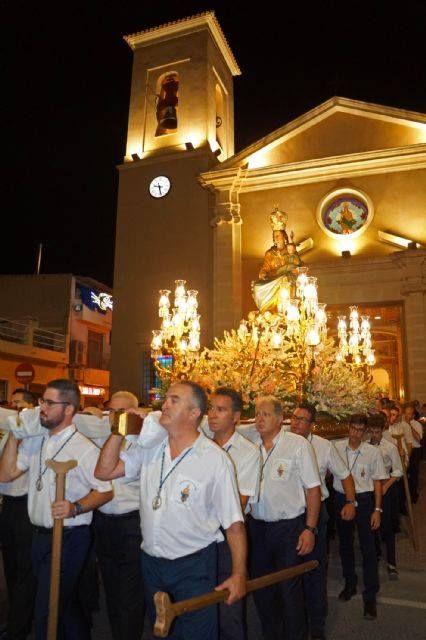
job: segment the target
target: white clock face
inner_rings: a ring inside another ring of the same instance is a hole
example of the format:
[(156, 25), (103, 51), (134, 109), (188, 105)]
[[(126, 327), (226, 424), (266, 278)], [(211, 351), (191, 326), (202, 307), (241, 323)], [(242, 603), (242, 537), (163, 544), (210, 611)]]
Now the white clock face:
[(153, 197), (158, 198), (163, 197), (167, 195), (171, 187), (171, 183), (169, 179), (165, 176), (156, 176), (150, 183), (149, 188), (149, 192)]

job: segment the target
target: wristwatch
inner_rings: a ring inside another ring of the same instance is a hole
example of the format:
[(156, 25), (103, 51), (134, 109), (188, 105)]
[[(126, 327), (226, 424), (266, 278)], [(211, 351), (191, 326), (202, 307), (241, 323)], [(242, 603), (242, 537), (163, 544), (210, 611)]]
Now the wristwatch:
[(345, 504), (351, 504), (355, 507), (358, 507), (358, 502), (355, 500), (347, 500), (346, 499)]
[(318, 533), (318, 531), (317, 527), (313, 527), (309, 525), (306, 524), (304, 528), (308, 530), (315, 535), (319, 534)]
[(383, 513), (383, 509), (379, 507), (375, 507), (375, 511), (377, 511), (381, 513)]
[(84, 509), (83, 505), (79, 502), (78, 501), (74, 503), (73, 502), (75, 510), (73, 516), (74, 517), (75, 517), (83, 513)]

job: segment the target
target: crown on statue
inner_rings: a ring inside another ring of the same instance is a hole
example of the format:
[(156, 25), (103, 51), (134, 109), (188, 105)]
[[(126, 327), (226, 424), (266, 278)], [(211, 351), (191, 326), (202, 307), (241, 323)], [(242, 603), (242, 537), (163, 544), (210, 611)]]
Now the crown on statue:
[(278, 206), (276, 205), (273, 212), (270, 216), (270, 223), (273, 231), (285, 231), (287, 220), (288, 222), (288, 214), (279, 210)]

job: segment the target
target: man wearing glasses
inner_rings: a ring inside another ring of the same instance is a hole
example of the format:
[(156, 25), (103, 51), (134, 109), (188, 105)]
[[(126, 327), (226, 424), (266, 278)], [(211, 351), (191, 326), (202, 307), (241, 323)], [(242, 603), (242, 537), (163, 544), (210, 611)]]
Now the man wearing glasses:
[(314, 549), (307, 559), (317, 560), (319, 564), (318, 568), (304, 575), (303, 580), (305, 596), (307, 606), (311, 640), (323, 640), (325, 636), (325, 623), (327, 611), (326, 587), (327, 575), (327, 524), (328, 516), (324, 501), (330, 496), (324, 479), (328, 471), (341, 480), (346, 499), (339, 516), (346, 521), (354, 520), (356, 506), (354, 481), (346, 465), (331, 442), (312, 433), (317, 411), (314, 406), (308, 403), (300, 403), (294, 410), (291, 419), (291, 432), (304, 437), (312, 444), (316, 456), (321, 482), (321, 509), (318, 524), (318, 532)]
[[(388, 479), (382, 456), (378, 448), (363, 441), (367, 424), (367, 416), (355, 414), (351, 416), (349, 424), (349, 437), (336, 443), (336, 449), (346, 463), (355, 483), (357, 510), (355, 520), (344, 520), (339, 514), (335, 520), (340, 543), (340, 554), (345, 586), (339, 595), (340, 601), (348, 601), (357, 592), (357, 576), (355, 572), (354, 541), (354, 527), (357, 527), (363, 561), (363, 570), (364, 590), (363, 594), (364, 608), (364, 618), (373, 619), (377, 618), (376, 603), (376, 595), (379, 590), (378, 568), (375, 544), (375, 531), (380, 528), (382, 508), (382, 480)], [(334, 477), (336, 513), (340, 512), (346, 501), (343, 486), (338, 477)]]
[[(94, 472), (99, 453), (97, 447), (77, 431), (73, 423), (73, 415), (79, 410), (80, 392), (75, 382), (65, 379), (50, 381), (40, 401), (40, 423), (47, 431), (39, 435), (24, 438), (18, 449), (18, 440), (10, 433), (0, 464), (0, 481), (11, 482), (28, 470), (28, 508), (30, 520), (33, 526), (32, 557), (34, 573), (38, 581), (35, 609), (35, 640), (45, 640), (47, 631), (48, 607), (53, 521), (58, 518), (64, 520), (61, 573), (61, 586), (59, 606), (59, 636), (63, 635), (66, 627), (66, 637), (75, 640), (89, 639), (89, 629), (75, 598), (78, 580), (88, 551), (90, 540), (89, 526), (92, 518), (92, 511), (113, 498), (110, 482), (102, 482), (95, 479)], [(77, 460), (78, 465), (67, 474), (65, 497), (64, 501), (55, 501), (55, 473), (45, 465), (48, 459), (60, 461)]]
[[(321, 502), (320, 480), (314, 452), (311, 445), (306, 439), (282, 429), (283, 411), (281, 403), (273, 396), (257, 398), (256, 407), (256, 418), (257, 440), (262, 456), (262, 462), (259, 501), (253, 504), (248, 520), (251, 554), (251, 573), (253, 578), (298, 564), (313, 551)], [(287, 640), (304, 640), (306, 636), (306, 626), (302, 579), (298, 577), (254, 593), (254, 600), (260, 619), (264, 638), (270, 640), (283, 637), (283, 625)]]

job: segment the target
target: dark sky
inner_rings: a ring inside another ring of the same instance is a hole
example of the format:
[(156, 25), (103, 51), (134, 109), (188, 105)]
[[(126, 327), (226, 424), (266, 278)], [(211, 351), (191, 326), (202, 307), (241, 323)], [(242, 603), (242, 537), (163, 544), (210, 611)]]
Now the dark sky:
[(390, 9), (390, 3), (377, 0), (300, 2), (277, 2), (235, 1), (220, 2), (95, 0), (69, 2), (63, 1), (0, 0), (2, 163), (1, 179), (1, 234), (0, 273), (32, 273), (35, 269), (38, 243), (43, 242), (42, 273), (69, 272), (88, 276), (112, 284), (117, 180), (116, 166), (124, 156), (132, 54), (121, 36), (204, 10), (214, 9), (243, 74), (235, 79), (236, 149), (240, 149), (334, 95), (426, 112), (425, 36), (426, 4), (423, 0), (398, 3), (398, 10)]

